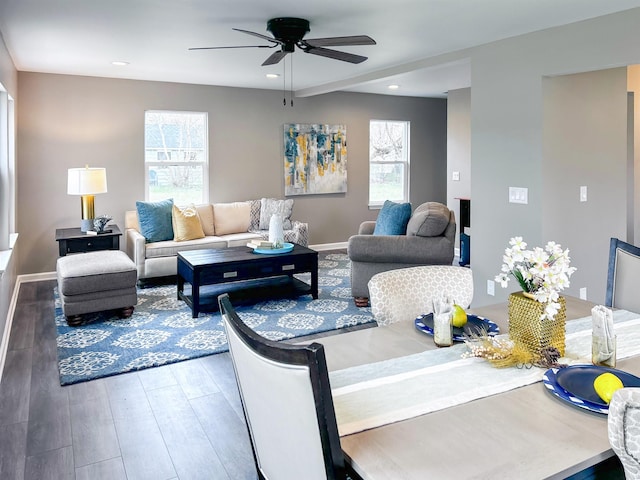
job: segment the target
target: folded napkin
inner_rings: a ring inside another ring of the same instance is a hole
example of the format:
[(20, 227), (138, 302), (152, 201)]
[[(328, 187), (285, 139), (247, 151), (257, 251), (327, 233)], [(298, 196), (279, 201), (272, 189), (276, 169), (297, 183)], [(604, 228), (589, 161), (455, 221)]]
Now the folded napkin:
[(441, 297), (433, 299), (433, 309), (434, 315), (438, 315), (451, 314), (453, 311), (453, 300), (446, 296)]
[(451, 346), (453, 343), (451, 322), (453, 310), (453, 300), (445, 296), (433, 299), (433, 308), (434, 314), (433, 318), (434, 326), (434, 342), (439, 346)]
[(598, 305), (592, 308), (592, 334), (594, 338), (600, 338), (603, 340), (599, 344), (599, 351), (598, 353), (601, 361), (608, 359), (614, 355), (615, 355), (615, 335), (613, 327), (613, 313), (611, 309), (601, 305)]

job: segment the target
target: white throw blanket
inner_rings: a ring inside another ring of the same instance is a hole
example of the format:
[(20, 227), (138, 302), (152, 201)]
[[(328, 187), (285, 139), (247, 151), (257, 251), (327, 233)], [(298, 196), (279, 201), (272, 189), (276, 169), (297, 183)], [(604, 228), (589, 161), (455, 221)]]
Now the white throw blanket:
[[(541, 381), (545, 368), (494, 368), (488, 361), (478, 358), (460, 358), (467, 348), (464, 344), (457, 344), (452, 347), (426, 351), (421, 353), (332, 372), (330, 378), (339, 432), (341, 436), (347, 435), (443, 409)], [(591, 347), (592, 317), (587, 317), (567, 322), (565, 362), (570, 363), (591, 363)], [(621, 359), (640, 354), (640, 315), (622, 310), (614, 312), (614, 320), (617, 336), (617, 358)]]

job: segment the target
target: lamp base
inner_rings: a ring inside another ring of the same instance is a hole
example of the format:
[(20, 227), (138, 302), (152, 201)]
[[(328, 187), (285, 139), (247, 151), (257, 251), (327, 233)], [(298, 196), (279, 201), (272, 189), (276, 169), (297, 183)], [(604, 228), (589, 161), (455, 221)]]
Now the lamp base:
[(94, 230), (94, 224), (93, 219), (82, 219), (80, 228), (83, 233), (85, 232)]

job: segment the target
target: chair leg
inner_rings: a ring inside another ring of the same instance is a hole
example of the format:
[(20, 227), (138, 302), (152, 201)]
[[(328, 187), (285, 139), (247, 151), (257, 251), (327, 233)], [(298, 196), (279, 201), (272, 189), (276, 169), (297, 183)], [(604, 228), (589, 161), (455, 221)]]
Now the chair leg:
[(118, 317), (122, 319), (131, 317), (134, 311), (134, 306), (131, 306), (123, 308), (118, 312)]
[(71, 316), (66, 316), (66, 320), (68, 325), (72, 327), (74, 327), (78, 326), (82, 324), (82, 316), (80, 315), (69, 315)]
[(354, 302), (357, 307), (365, 307), (369, 306), (369, 299), (366, 297), (354, 297)]

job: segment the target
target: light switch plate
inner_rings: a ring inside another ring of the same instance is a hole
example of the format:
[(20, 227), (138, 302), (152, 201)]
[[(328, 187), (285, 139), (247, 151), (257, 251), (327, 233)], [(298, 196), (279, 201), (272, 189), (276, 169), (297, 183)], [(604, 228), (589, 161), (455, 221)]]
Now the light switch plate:
[(492, 280), (487, 280), (487, 294), (493, 296), (495, 295), (495, 282)]
[(509, 202), (511, 203), (528, 204), (528, 188), (518, 187), (509, 187)]
[(580, 189), (580, 202), (586, 202), (587, 200), (587, 186), (581, 186)]
[(458, 171), (454, 171), (452, 174), (452, 180), (455, 181), (460, 181), (460, 172)]

